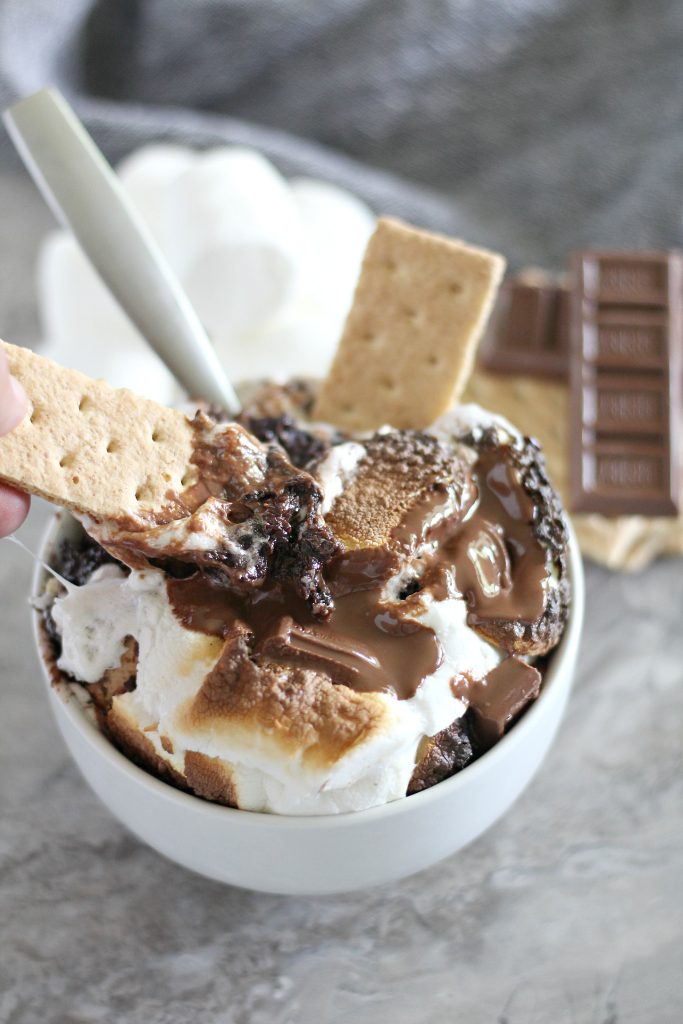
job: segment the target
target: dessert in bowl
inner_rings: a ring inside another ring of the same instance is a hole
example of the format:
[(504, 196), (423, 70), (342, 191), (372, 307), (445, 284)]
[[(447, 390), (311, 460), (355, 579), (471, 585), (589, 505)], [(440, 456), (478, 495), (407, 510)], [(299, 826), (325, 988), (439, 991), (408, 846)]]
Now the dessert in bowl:
[[(49, 675), (69, 701), (55, 705), (66, 739), (91, 782), (133, 829), (182, 863), (237, 884), (283, 891), (334, 891), (398, 877), (433, 862), (478, 834), (515, 798), (550, 742), (568, 689), (580, 625), (580, 577), (564, 516), (536, 445), (494, 414), (449, 402), (456, 377), (461, 388), (500, 267), (490, 255), (385, 223), (371, 245), (337, 361), (308, 418), (304, 392), (283, 412), (291, 391), (271, 387), (246, 406), (239, 422), (225, 422), (210, 409), (189, 418), (14, 351), (7, 352), (32, 401), (32, 413), (0, 451), (0, 473), (72, 510), (101, 549), (74, 536), (72, 519), (59, 526), (69, 534), (45, 553), (67, 579), (41, 589), (42, 649)], [(393, 298), (401, 314), (388, 347), (375, 316)], [(353, 357), (362, 342), (364, 374), (376, 385), (364, 400), (354, 388)], [(389, 373), (406, 353), (404, 400)], [(419, 251), (419, 268), (406, 277), (405, 249)], [(422, 373), (414, 358), (417, 324), (423, 345)], [(94, 732), (83, 704), (89, 702), (102, 734)], [(103, 734), (128, 757), (126, 770)], [(446, 302), (434, 301), (436, 284)]]
[[(50, 703), (64, 740), (87, 781), (111, 812), (142, 840), (173, 861), (215, 880), (260, 891), (308, 895), (341, 892), (394, 881), (431, 866), (470, 843), (507, 811), (532, 778), (551, 745), (567, 702), (576, 666), (583, 616), (583, 569), (577, 543), (571, 534), (567, 550), (572, 602), (563, 637), (548, 660), (540, 693), (521, 718), (498, 742), (462, 771), (410, 796), (364, 810), (341, 814), (299, 815), (256, 813), (220, 806), (170, 785), (128, 759), (103, 733), (83, 687), (69, 683), (55, 671), (54, 652), (45, 631), (43, 612), (33, 612), (35, 635)], [(63, 541), (78, 542), (81, 527), (65, 513), (57, 513), (42, 544), (42, 560), (58, 564)], [(49, 577), (41, 566), (34, 576), (33, 594), (39, 601)]]

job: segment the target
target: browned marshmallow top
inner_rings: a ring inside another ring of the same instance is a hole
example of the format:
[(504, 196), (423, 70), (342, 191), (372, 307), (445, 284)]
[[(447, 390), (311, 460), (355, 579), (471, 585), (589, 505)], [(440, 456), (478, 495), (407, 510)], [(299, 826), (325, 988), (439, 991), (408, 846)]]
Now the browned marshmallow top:
[[(479, 453), (417, 431), (389, 431), (363, 442), (365, 451), (352, 481), (335, 502), (325, 524), (341, 542), (321, 562), (322, 584), (331, 597), (324, 616), (305, 596), (305, 589), (273, 559), (269, 573), (252, 588), (225, 586), (225, 575), (212, 572), (213, 556), (196, 560), (200, 571), (191, 577), (168, 579), (168, 594), (177, 617), (189, 628), (237, 642), (250, 671), (274, 665), (310, 670), (334, 683), (362, 692), (390, 691), (401, 699), (413, 697), (422, 681), (436, 670), (444, 657), (437, 635), (419, 620), (429, 601), (461, 596), (467, 601), (469, 623), (505, 652), (538, 653), (544, 646), (533, 629), (546, 613), (546, 587), (552, 558), (538, 536), (534, 505), (508, 443), (482, 445)], [(247, 531), (258, 512), (247, 506), (241, 525)]]

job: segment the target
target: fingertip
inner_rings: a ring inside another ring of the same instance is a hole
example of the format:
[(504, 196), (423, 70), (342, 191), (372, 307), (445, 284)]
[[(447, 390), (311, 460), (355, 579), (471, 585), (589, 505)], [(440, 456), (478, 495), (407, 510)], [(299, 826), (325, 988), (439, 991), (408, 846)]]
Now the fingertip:
[(25, 390), (17, 379), (8, 374), (6, 380), (0, 389), (5, 393), (5, 400), (0, 411), (0, 435), (10, 432), (22, 421), (28, 411), (29, 405)]
[(6, 536), (14, 532), (24, 521), (28, 513), (30, 502), (29, 496), (13, 489), (0, 485), (0, 537)]
[(22, 417), (28, 409), (29, 401), (25, 390), (23, 386), (16, 377), (10, 375), (10, 388), (13, 393), (16, 403), (20, 407)]

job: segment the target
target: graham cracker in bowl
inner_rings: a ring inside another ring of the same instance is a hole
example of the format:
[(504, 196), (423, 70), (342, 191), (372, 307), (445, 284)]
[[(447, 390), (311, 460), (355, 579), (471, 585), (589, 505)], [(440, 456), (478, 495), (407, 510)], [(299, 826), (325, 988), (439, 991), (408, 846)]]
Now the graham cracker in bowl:
[(374, 429), (388, 423), (398, 428), (425, 428), (459, 399), (472, 369), (476, 349), (492, 307), (506, 264), (500, 255), (415, 228), (389, 218), (381, 218), (368, 244), (354, 299), (330, 373), (322, 385), (313, 416), (350, 430)]
[(12, 373), (23, 386), (29, 400), (29, 410), (20, 424), (10, 433), (0, 438), (0, 480), (73, 511), (83, 512), (100, 521), (125, 516), (142, 519), (165, 506), (168, 493), (180, 494), (198, 480), (198, 468), (190, 463), (195, 438), (189, 419), (182, 413), (61, 366), (28, 350), (1, 342)]

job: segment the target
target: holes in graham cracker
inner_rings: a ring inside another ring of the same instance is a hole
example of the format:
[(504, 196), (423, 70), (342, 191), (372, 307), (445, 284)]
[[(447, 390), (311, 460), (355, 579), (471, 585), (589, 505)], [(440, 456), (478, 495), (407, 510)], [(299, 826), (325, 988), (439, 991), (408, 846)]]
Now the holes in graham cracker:
[(29, 418), (29, 423), (34, 424), (40, 420), (41, 416), (41, 410), (39, 407), (33, 406)]
[(154, 427), (153, 431), (151, 436), (152, 442), (157, 443), (164, 441), (162, 429), (158, 427)]
[(452, 295), (460, 295), (463, 291), (463, 286), (458, 282), (452, 281), (449, 286), (449, 290)]
[[(76, 459), (76, 453), (67, 453), (62, 456), (59, 462), (60, 467), (68, 470), (72, 468)], [(80, 482), (80, 478), (78, 474), (71, 475), (71, 483), (77, 486)]]
[(150, 483), (150, 479), (149, 476), (146, 480), (138, 485), (135, 492), (135, 499), (138, 503), (143, 500), (151, 498), (153, 492)]
[(119, 441), (115, 439), (111, 439), (107, 445), (106, 450), (107, 454), (114, 454), (120, 451), (121, 445)]
[(191, 474), (188, 470), (188, 472), (184, 473), (181, 479), (181, 487), (185, 487), (189, 485), (191, 481)]
[(380, 387), (387, 392), (391, 392), (395, 391), (396, 387), (396, 382), (392, 378), (386, 377), (381, 377), (378, 383)]
[(429, 353), (425, 359), (426, 364), (431, 367), (438, 367), (441, 363), (440, 357), (435, 353)]
[(92, 406), (92, 401), (87, 395), (83, 395), (80, 400), (78, 407), (79, 412), (87, 412)]

